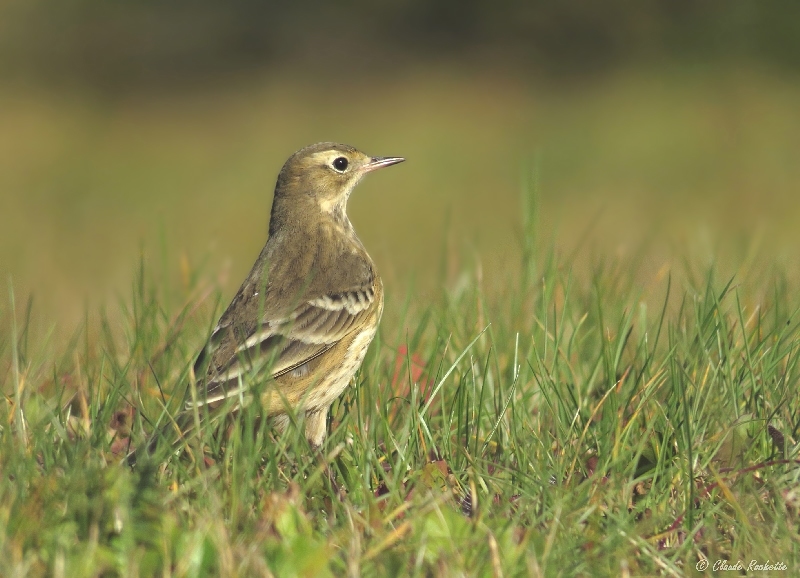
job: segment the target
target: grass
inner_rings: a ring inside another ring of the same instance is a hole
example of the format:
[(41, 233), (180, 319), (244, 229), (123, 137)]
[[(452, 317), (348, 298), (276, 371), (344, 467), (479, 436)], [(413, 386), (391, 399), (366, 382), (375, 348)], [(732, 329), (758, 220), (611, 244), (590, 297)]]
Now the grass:
[[(11, 299), (1, 339), (3, 404), (0, 421), (0, 576), (451, 576), (692, 575), (701, 560), (777, 562), (795, 570), (800, 562), (800, 430), (798, 292), (777, 267), (769, 278), (743, 279), (699, 266), (686, 254), (686, 268), (644, 288), (625, 261), (596, 261), (589, 275), (535, 240), (536, 204), (528, 203), (519, 267), (489, 292), (478, 268), (460, 268), (458, 279), (428, 303), (396, 299), (354, 383), (331, 408), (327, 443), (317, 456), (296, 427), (276, 435), (252, 406), (226, 422), (227, 437), (206, 426), (190, 438), (182, 459), (160, 447), (155, 458), (132, 469), (120, 464), (127, 450), (172, 413), (182, 397), (195, 351), (209, 332), (223, 303), (206, 276), (193, 272), (178, 289), (153, 278), (143, 263), (130, 295), (120, 300), (121, 326), (105, 316), (96, 339), (80, 330), (60, 357), (29, 337), (30, 312)], [(345, 493), (337, 493), (327, 469)]]
[[(655, 237), (654, 253), (670, 253), (675, 245), (689, 244), (696, 253), (702, 231), (721, 244), (691, 258), (696, 267), (760, 235), (763, 250), (784, 256), (786, 268), (800, 279), (797, 188), (800, 166), (793, 151), (800, 150), (800, 83), (797, 78), (752, 68), (650, 66), (565, 84), (543, 83), (522, 70), (488, 70), (477, 65), (461, 71), (442, 65), (392, 74), (392, 80), (362, 79), (358, 84), (280, 72), (165, 94), (119, 94), (116, 98), (52, 88), (0, 86), (0, 287), (12, 276), (19, 296), (35, 295), (34, 326), (56, 324), (56, 340), (66, 339), (85, 314), (129, 287), (144, 239), (151, 254), (163, 243), (172, 253), (168, 271), (184, 253), (190, 263), (209, 262), (204, 271), (217, 277), (230, 272), (219, 284), (224, 294), (233, 294), (263, 245), (275, 178), (284, 160), (298, 148), (324, 139), (348, 142), (371, 154), (407, 156), (405, 164), (363, 180), (348, 206), (355, 227), (383, 275), (388, 295), (404, 299), (408, 276), (417, 275), (417, 288), (435, 289), (441, 229), (448, 222), (456, 254), (466, 246), (482, 256), (487, 285), (508, 266), (505, 256), (516, 251), (519, 243), (518, 201), (522, 168), (539, 162), (542, 186), (540, 235), (569, 252), (590, 221), (595, 223), (593, 244), (569, 264), (590, 271), (595, 261)], [(654, 257), (654, 270), (640, 269), (643, 277), (656, 273), (664, 261)], [(465, 268), (452, 259), (454, 279)]]

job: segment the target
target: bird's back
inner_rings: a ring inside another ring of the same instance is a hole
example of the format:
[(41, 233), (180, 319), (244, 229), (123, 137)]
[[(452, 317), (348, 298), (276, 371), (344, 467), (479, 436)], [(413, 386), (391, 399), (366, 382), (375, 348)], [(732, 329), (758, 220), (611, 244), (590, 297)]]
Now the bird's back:
[[(203, 377), (199, 398), (216, 405), (238, 390), (240, 381), (252, 368), (252, 359), (267, 360), (271, 365), (262, 375), (278, 379), (280, 395), (289, 396), (289, 401), (306, 393), (317, 367), (329, 357), (335, 357), (343, 347), (360, 334), (364, 326), (378, 325), (383, 305), (382, 285), (372, 261), (352, 229), (324, 217), (313, 227), (283, 227), (280, 233), (270, 238), (251, 271), (217, 325), (203, 354), (199, 355), (195, 368), (196, 375)], [(275, 402), (265, 406), (277, 410)]]

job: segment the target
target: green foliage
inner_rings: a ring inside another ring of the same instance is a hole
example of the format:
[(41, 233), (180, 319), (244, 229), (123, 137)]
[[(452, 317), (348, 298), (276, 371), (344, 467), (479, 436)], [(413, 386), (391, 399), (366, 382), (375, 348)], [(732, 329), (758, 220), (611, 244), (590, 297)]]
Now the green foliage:
[[(800, 536), (798, 336), (796, 288), (778, 277), (756, 281), (721, 276), (712, 268), (703, 276), (666, 277), (644, 290), (624, 263), (599, 263), (586, 279), (552, 251), (543, 251), (530, 236), (519, 271), (491, 292), (484, 292), (478, 271), (462, 271), (461, 280), (430, 303), (387, 304), (399, 314), (382, 329), (352, 387), (334, 404), (329, 419), (330, 435), (320, 455), (312, 453), (299, 427), (276, 435), (253, 404), (238, 414), (190, 433), (180, 455), (164, 444), (132, 470), (123, 464), (126, 453), (172, 415), (184, 393), (194, 352), (205, 337), (219, 307), (200, 274), (176, 293), (150, 281), (143, 265), (131, 296), (123, 299), (118, 322), (106, 319), (97, 338), (75, 339), (61, 358), (29, 344), (26, 319), (11, 300), (2, 347), (4, 399), (0, 413), (0, 575), (63, 576), (274, 576), (397, 575), (549, 576), (690, 573), (700, 559), (779, 561), (797, 568)], [(527, 202), (525, 235), (532, 236), (536, 203)]]
[(798, 70), (800, 26), (796, 1), (679, 3), (662, 0), (587, 2), (509, 1), (497, 3), (411, 0), (378, 4), (364, 0), (350, 0), (345, 8), (317, 0), (296, 3), (220, 2), (211, 1), (110, 3), (80, 2), (61, 4), (38, 0), (10, 0), (0, 4), (0, 72), (45, 83), (68, 82), (112, 92), (130, 88), (187, 87), (269, 67), (272, 74), (283, 70), (302, 68), (306, 77), (333, 75), (340, 70), (323, 55), (331, 46), (348, 66), (349, 76), (361, 79), (394, 72), (400, 66), (446, 59), (468, 66), (516, 65), (523, 73), (534, 70), (554, 76), (585, 75), (627, 65), (656, 66), (665, 60), (729, 62), (756, 61), (794, 73)]

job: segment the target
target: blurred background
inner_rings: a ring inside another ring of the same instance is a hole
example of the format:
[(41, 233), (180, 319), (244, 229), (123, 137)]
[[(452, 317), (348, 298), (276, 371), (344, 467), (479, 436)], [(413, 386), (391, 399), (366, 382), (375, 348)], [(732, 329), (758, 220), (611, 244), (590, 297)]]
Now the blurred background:
[(351, 199), (348, 213), (396, 298), (437, 288), (443, 263), (480, 265), (486, 279), (499, 278), (519, 264), (523, 190), (538, 190), (537, 236), (587, 267), (605, 256), (636, 259), (644, 281), (663, 277), (676, 255), (708, 262), (722, 255), (736, 263), (780, 262), (796, 271), (800, 237), (800, 4), (793, 0), (767, 2), (656, 0), (486, 2), (441, 0), (256, 2), (150, 1), (129, 2), (6, 0), (0, 1), (0, 275), (14, 288), (18, 303), (33, 293), (36, 316), (66, 335), (85, 314), (106, 305), (113, 316), (117, 295), (128, 294), (140, 258), (167, 275), (196, 267), (219, 279), (227, 300), (249, 269), (265, 240), (273, 182), (284, 160), (299, 147), (322, 140), (344, 141), (374, 155), (405, 155), (409, 162), (366, 179)]

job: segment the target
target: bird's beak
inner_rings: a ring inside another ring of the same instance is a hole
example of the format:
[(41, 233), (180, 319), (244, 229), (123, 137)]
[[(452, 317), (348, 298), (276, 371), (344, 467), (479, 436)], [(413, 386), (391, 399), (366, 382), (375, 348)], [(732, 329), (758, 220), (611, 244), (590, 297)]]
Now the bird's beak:
[(402, 157), (371, 157), (370, 162), (363, 166), (364, 173), (373, 171), (380, 168), (389, 166), (403, 162), (406, 159)]

